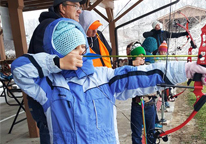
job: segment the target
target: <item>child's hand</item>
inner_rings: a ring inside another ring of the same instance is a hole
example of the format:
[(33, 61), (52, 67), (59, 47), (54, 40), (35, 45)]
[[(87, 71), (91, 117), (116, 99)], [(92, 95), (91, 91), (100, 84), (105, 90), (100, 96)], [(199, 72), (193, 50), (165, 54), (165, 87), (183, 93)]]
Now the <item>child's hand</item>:
[(190, 63), (186, 63), (185, 67), (187, 78), (192, 79), (195, 73), (203, 74), (202, 81), (205, 86), (206, 84), (206, 67), (204, 67), (200, 65), (199, 65), (195, 62), (188, 62)]
[(66, 70), (77, 70), (78, 67), (82, 67), (83, 63), (82, 57), (84, 56), (80, 55), (78, 54), (80, 53), (73, 51), (72, 50), (69, 54), (62, 58), (60, 58), (60, 68)]

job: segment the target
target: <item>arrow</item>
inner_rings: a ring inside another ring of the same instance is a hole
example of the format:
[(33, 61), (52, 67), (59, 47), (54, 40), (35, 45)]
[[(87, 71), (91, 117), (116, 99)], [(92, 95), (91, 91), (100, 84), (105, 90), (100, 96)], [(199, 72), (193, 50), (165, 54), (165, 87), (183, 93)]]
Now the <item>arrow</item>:
[(144, 56), (136, 55), (102, 55), (90, 53), (85, 54), (87, 55), (83, 55), (83, 57), (86, 57), (91, 60), (94, 59), (100, 58), (103, 57), (199, 57), (196, 55), (142, 55)]

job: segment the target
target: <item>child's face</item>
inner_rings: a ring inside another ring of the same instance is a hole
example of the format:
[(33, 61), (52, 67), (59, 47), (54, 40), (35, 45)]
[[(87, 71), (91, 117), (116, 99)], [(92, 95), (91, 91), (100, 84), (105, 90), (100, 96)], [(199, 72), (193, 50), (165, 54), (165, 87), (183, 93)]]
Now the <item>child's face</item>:
[[(134, 59), (133, 62), (133, 66), (137, 66), (142, 65), (145, 63), (145, 57), (136, 57), (135, 61)], [(140, 56), (143, 56), (143, 54), (140, 54)]]
[(77, 46), (74, 50), (71, 51), (78, 53), (80, 55), (84, 55), (85, 54), (87, 49), (86, 50), (86, 45), (84, 44), (82, 45)]
[(158, 24), (155, 26), (155, 30), (160, 30), (160, 24)]
[(166, 52), (164, 51), (159, 51), (159, 54), (162, 55), (166, 55)]

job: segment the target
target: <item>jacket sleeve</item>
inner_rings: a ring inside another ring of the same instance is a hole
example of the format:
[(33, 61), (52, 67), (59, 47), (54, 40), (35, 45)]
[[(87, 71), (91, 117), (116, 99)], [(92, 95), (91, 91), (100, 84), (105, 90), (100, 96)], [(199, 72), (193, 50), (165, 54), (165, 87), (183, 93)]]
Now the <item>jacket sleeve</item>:
[(144, 32), (143, 35), (144, 38), (151, 37), (153, 37), (154, 33), (151, 31), (149, 32)]
[(45, 94), (46, 88), (45, 84), (47, 84), (46, 81), (46, 76), (48, 76), (53, 73), (57, 73), (61, 71), (54, 63), (53, 59), (56, 55), (51, 55), (44, 53), (40, 53), (35, 55), (29, 54), (25, 55), (18, 58), (11, 64), (11, 69), (14, 80), (19, 87), (27, 94), (34, 99), (38, 101), (42, 105), (46, 102), (47, 98)]
[(182, 36), (186, 36), (187, 34), (187, 32), (175, 33), (169, 33), (167, 30), (166, 32), (167, 38), (170, 38), (170, 34), (171, 34), (171, 38), (177, 38)]
[[(165, 83), (175, 85), (175, 84), (184, 82), (187, 80), (185, 70), (185, 62), (170, 62), (168, 64), (166, 76), (165, 75), (165, 63), (156, 63), (149, 65), (139, 66), (135, 67), (131, 66), (126, 66), (118, 68), (115, 69), (113, 73), (110, 74), (109, 83), (112, 92), (118, 100), (125, 100), (129, 98), (135, 97), (137, 95), (146, 95), (152, 93), (153, 93), (159, 90), (163, 90), (164, 89), (156, 85), (158, 84)], [(165, 79), (162, 78), (165, 77)]]

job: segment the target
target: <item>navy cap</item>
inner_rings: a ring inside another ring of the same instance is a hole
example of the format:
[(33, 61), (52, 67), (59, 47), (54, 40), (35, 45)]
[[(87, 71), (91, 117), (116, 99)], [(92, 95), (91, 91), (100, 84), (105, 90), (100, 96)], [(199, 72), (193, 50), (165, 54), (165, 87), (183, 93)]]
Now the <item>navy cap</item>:
[(83, 4), (87, 1), (85, 0), (54, 0), (53, 5), (54, 7), (66, 1), (75, 2), (80, 2), (78, 3)]

